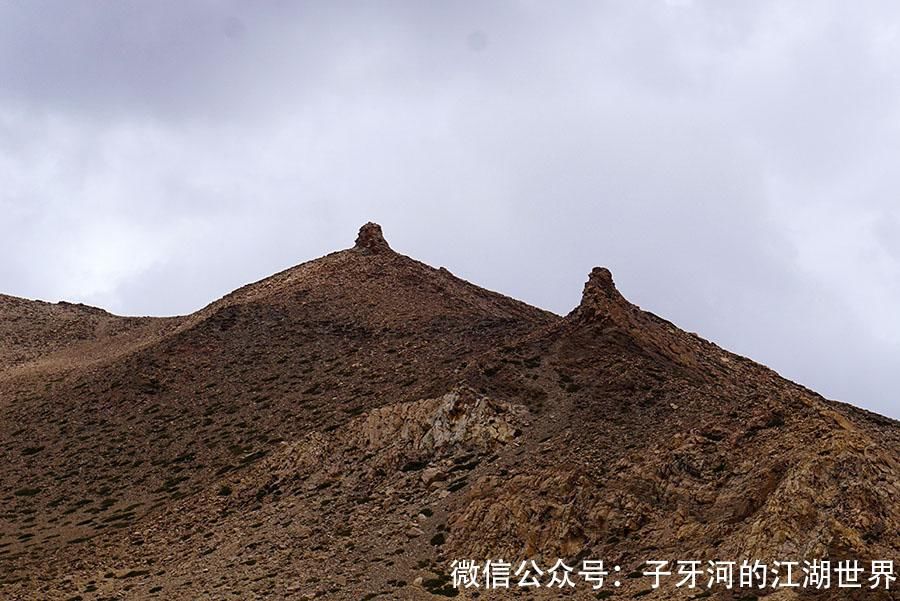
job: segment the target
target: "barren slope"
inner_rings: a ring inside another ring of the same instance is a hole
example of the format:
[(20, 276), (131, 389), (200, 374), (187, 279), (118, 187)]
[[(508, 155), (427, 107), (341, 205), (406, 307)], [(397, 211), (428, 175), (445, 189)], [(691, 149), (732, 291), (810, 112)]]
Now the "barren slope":
[(126, 348), (174, 325), (179, 319), (138, 318), (114, 316), (101, 309), (84, 305), (62, 302), (54, 304), (18, 298), (0, 294), (0, 377), (29, 369), (53, 370), (73, 364), (81, 364), (109, 355), (112, 346)]
[(280, 444), (313, 429), (333, 429), (356, 414), (381, 404), (422, 397), (447, 386), (474, 356), (557, 317), (477, 287), (389, 250), (376, 225), (363, 229), (356, 247), (294, 268), (237, 291), (125, 353), (113, 346), (109, 361), (63, 367), (51, 372), (17, 371), (0, 379), (0, 498), (0, 560), (9, 580), (65, 570), (64, 564), (45, 564), (46, 553), (59, 549), (77, 558), (95, 546), (89, 539), (104, 530), (127, 530), (148, 514), (165, 511), (172, 501), (200, 492), (229, 473), (248, 469)]
[[(580, 306), (563, 319), (482, 289), (392, 252), (374, 224), (363, 227), (357, 245), (240, 289), (196, 314), (175, 321), (87, 366), (70, 366), (53, 377), (27, 372), (0, 379), (1, 514), (0, 519), (0, 598), (164, 599), (229, 598), (427, 599), (456, 593), (445, 581), (451, 559), (564, 560), (602, 559), (623, 569), (617, 596), (667, 599), (699, 591), (649, 590), (646, 579), (630, 578), (647, 559), (894, 559), (899, 548), (900, 432), (896, 422), (818, 396), (626, 302), (605, 268), (592, 271)], [(831, 598), (891, 598), (867, 591), (832, 591)], [(514, 591), (531, 598), (557, 598), (558, 591)], [(748, 598), (744, 592), (714, 591), (710, 598)], [(773, 599), (793, 598), (800, 590), (765, 591)], [(569, 598), (598, 598), (582, 584)]]

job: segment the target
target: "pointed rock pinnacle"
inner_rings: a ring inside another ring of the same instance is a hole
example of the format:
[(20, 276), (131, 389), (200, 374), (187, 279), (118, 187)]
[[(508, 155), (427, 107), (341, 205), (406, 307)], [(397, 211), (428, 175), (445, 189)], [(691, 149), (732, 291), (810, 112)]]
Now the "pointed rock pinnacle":
[(377, 253), (391, 250), (383, 236), (381, 226), (373, 222), (368, 222), (360, 228), (355, 244), (354, 249), (366, 253)]

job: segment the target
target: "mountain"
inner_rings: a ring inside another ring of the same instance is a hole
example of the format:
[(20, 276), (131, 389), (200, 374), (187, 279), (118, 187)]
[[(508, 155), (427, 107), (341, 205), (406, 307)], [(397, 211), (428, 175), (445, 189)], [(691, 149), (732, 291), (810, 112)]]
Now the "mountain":
[[(306, 599), (558, 598), (795, 598), (816, 592), (801, 587), (745, 590), (675, 588), (674, 580), (652, 590), (645, 562), (686, 560), (787, 561), (893, 560), (900, 548), (900, 426), (894, 421), (820, 396), (753, 362), (726, 351), (626, 301), (606, 268), (592, 270), (578, 306), (564, 318), (487, 290), (392, 251), (376, 223), (363, 225), (355, 245), (241, 288), (192, 315), (169, 318), (123, 318), (86, 306), (0, 298), (0, 599)], [(508, 560), (515, 568), (526, 558), (547, 569), (558, 559), (580, 570), (583, 560), (603, 559), (612, 573), (602, 591), (582, 581), (573, 590), (453, 588), (453, 560)], [(816, 598), (890, 599), (894, 593), (864, 588), (823, 590)]]

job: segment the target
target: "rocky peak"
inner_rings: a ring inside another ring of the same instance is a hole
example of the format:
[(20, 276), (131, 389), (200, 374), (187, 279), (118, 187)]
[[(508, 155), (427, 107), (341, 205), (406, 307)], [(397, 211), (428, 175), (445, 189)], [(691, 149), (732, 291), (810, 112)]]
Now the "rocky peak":
[(581, 302), (574, 312), (579, 317), (588, 319), (597, 316), (608, 316), (619, 314), (630, 305), (617, 289), (610, 270), (604, 267), (594, 267), (590, 273), (588, 280), (585, 284)]
[(585, 285), (583, 293), (583, 300), (594, 294), (599, 293), (611, 298), (614, 297), (621, 297), (615, 286), (612, 275), (609, 269), (604, 267), (594, 267), (590, 273), (589, 278)]
[(581, 303), (568, 318), (581, 327), (590, 327), (598, 325), (604, 328), (613, 328), (627, 335), (633, 343), (658, 357), (665, 357), (672, 362), (687, 368), (695, 369), (699, 366), (700, 358), (696, 344), (688, 337), (678, 333), (672, 325), (644, 311), (627, 300), (617, 289), (610, 271), (602, 267), (594, 267), (584, 287)]
[(368, 222), (360, 228), (355, 244), (354, 249), (366, 253), (378, 253), (392, 250), (385, 239), (384, 239), (381, 226), (373, 222)]

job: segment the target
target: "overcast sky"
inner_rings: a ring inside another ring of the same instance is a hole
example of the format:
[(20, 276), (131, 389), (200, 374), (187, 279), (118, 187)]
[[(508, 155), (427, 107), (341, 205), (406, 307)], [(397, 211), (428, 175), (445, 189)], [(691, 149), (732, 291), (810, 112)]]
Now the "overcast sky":
[(393, 248), (478, 283), (564, 315), (576, 304), (591, 266), (610, 266), (623, 293), (639, 305), (832, 397), (900, 418), (900, 5), (894, 2), (687, 1), (463, 2), (39, 1), (0, 1), (0, 291), (21, 297), (88, 302), (127, 315), (190, 313), (238, 286), (299, 262), (352, 245), (359, 224), (378, 220)]

